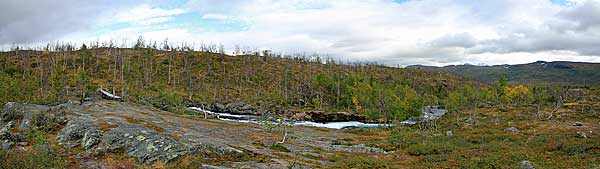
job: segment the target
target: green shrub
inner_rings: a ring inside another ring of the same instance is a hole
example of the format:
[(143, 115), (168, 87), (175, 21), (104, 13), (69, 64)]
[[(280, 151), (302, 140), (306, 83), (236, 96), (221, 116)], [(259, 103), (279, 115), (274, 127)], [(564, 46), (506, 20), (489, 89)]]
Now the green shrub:
[(406, 148), (407, 152), (411, 155), (415, 155), (422, 156), (438, 154), (445, 154), (453, 151), (455, 147), (449, 144), (444, 144), (439, 142), (435, 142), (427, 141), (425, 142), (411, 145)]
[(507, 166), (501, 164), (500, 165), (501, 161), (494, 157), (490, 158), (485, 158), (472, 161), (472, 166), (471, 168), (491, 169), (502, 168)]
[(405, 148), (409, 146), (410, 145), (415, 144), (417, 143), (416, 139), (418, 139), (418, 137), (413, 135), (411, 135), (410, 131), (401, 131), (401, 129), (397, 128), (393, 128), (390, 133), (389, 142), (394, 146), (398, 148)]
[(279, 144), (274, 144), (270, 146), (269, 145), (269, 149), (283, 152), (291, 152), (288, 148)]
[(354, 156), (347, 158), (343, 158), (339, 160), (336, 161), (336, 164), (341, 168), (392, 168), (393, 164), (392, 166), (388, 160), (381, 158), (366, 156)]
[(581, 145), (573, 144), (562, 144), (564, 145), (560, 145), (559, 150), (564, 153), (570, 155), (582, 154), (585, 153), (585, 147)]
[(32, 150), (24, 152), (10, 151), (0, 150), (0, 168), (21, 168), (25, 169), (52, 168), (66, 168), (68, 165), (68, 161), (62, 157), (56, 154), (56, 152), (50, 144), (48, 136), (46, 132), (30, 130), (30, 131), (26, 138), (28, 142), (33, 144)]

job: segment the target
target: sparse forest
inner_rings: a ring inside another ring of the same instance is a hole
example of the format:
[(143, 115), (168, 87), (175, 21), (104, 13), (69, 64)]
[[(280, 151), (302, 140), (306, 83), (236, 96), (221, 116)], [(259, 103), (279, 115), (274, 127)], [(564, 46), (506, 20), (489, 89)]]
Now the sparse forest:
[[(344, 63), (317, 55), (298, 54), (288, 55), (237, 47), (233, 54), (226, 54), (222, 45), (203, 45), (197, 50), (186, 44), (176, 45), (165, 40), (161, 43), (146, 41), (141, 37), (133, 44), (106, 42), (88, 43), (76, 46), (68, 43), (55, 43), (42, 47), (25, 49), (18, 47), (0, 54), (0, 104), (15, 102), (48, 105), (56, 105), (72, 101), (78, 101), (96, 104), (93, 100), (99, 88), (123, 97), (123, 103), (112, 103), (108, 104), (136, 104), (150, 106), (195, 120), (196, 125), (223, 125), (218, 122), (199, 118), (198, 114), (187, 109), (191, 106), (219, 103), (243, 103), (274, 112), (290, 110), (306, 111), (347, 112), (364, 116), (371, 122), (387, 124), (385, 128), (334, 131), (326, 129), (315, 129), (310, 132), (321, 132), (330, 147), (356, 148), (365, 151), (391, 152), (380, 159), (350, 157), (346, 154), (337, 152), (324, 157), (302, 154), (302, 159), (324, 160), (332, 162), (338, 167), (383, 168), (405, 164), (417, 166), (457, 166), (449, 159), (461, 161), (472, 167), (493, 167), (510, 165), (528, 154), (546, 152), (547, 157), (562, 157), (565, 153), (577, 155), (578, 159), (590, 161), (597, 152), (598, 145), (568, 137), (570, 131), (559, 130), (559, 136), (539, 136), (535, 146), (522, 150), (512, 150), (507, 158), (493, 153), (504, 144), (523, 146), (506, 139), (521, 140), (527, 139), (520, 135), (512, 136), (494, 128), (514, 126), (524, 130), (534, 127), (528, 123), (534, 123), (538, 126), (588, 117), (597, 118), (599, 97), (598, 86), (573, 83), (508, 83), (506, 75), (499, 75), (494, 82), (481, 82), (447, 73), (405, 68), (391, 67), (373, 63)], [(275, 136), (251, 135), (251, 145), (261, 147), (281, 153), (298, 153), (285, 145), (302, 143), (303, 130), (284, 126), (282, 131), (275, 131)], [(0, 156), (6, 156), (5, 164), (15, 166), (22, 164), (21, 160), (28, 160), (43, 167), (67, 167), (65, 156), (51, 157), (50, 152), (74, 152), (53, 146), (52, 150), (37, 150), (26, 154), (26, 159), (16, 159), (14, 152), (0, 151)], [(262, 155), (252, 157), (246, 152), (238, 156), (219, 156), (217, 161), (209, 161), (188, 156), (177, 162), (158, 168), (186, 166), (192, 168), (198, 163), (219, 164), (223, 162), (241, 160), (260, 161), (269, 158)], [(424, 107), (437, 105), (447, 109), (450, 115), (439, 120), (418, 122), (414, 127), (400, 125), (401, 121), (422, 115)], [(30, 130), (26, 142), (45, 142), (55, 135), (59, 128), (70, 126), (53, 118), (52, 123), (37, 122), (33, 125), (47, 126), (49, 133), (41, 133), (38, 129)], [(128, 123), (141, 124), (162, 133), (166, 129), (151, 122), (124, 115), (131, 112), (121, 110), (121, 114), (101, 111), (103, 117), (114, 116), (125, 119)], [(491, 161), (487, 159), (471, 160), (480, 151), (497, 160)], [(107, 132), (116, 125), (99, 120), (97, 124)], [(119, 166), (112, 157), (103, 157), (107, 164)], [(557, 139), (543, 146), (539, 139)], [(408, 161), (398, 161), (396, 155), (408, 156)], [(46, 115), (36, 113), (35, 118), (49, 120)], [(274, 124), (268, 124), (261, 129), (270, 132)], [(557, 161), (543, 163), (535, 157), (537, 164), (552, 165)], [(345, 138), (327, 135), (333, 133), (343, 133)], [(137, 166), (130, 161), (120, 159), (126, 165)], [(170, 137), (181, 138), (176, 129)], [(225, 125), (221, 129), (235, 129), (235, 126)], [(451, 137), (455, 132), (461, 132), (462, 137)], [(472, 146), (485, 146), (487, 150), (476, 149)], [(283, 118), (278, 118), (279, 127), (285, 122)], [(147, 116), (147, 112), (142, 112), (136, 116)], [(503, 131), (519, 131), (514, 127)], [(288, 160), (299, 158), (285, 155)], [(192, 126), (187, 121), (185, 131)], [(43, 161), (55, 161), (45, 166)], [(264, 144), (278, 140), (270, 145)], [(500, 119), (508, 123), (499, 123)], [(205, 154), (199, 157), (213, 156)]]
[(127, 48), (128, 44), (117, 45), (113, 42), (98, 42), (86, 44), (76, 47), (68, 43), (49, 44), (43, 48), (23, 49), (15, 48), (10, 51), (1, 53), (0, 62), (1, 73), (0, 80), (1, 104), (11, 101), (42, 104), (58, 104), (70, 100), (82, 100), (94, 93), (100, 87), (118, 95), (122, 95), (125, 101), (155, 105), (167, 105), (170, 111), (180, 111), (187, 105), (195, 103), (221, 103), (242, 102), (274, 111), (288, 109), (335, 111), (344, 111), (366, 115), (371, 119), (388, 122), (401, 120), (420, 114), (421, 108), (427, 105), (443, 105), (454, 111), (465, 108), (475, 108), (483, 104), (502, 105), (535, 104), (546, 105), (556, 102), (561, 95), (560, 90), (565, 86), (553, 85), (510, 85), (501, 77), (492, 85), (469, 80), (445, 73), (389, 67), (371, 63), (343, 63), (316, 55), (299, 54), (295, 55), (283, 55), (266, 51), (242, 50), (237, 47), (234, 55), (226, 55), (222, 45), (202, 45), (200, 49), (195, 50), (185, 44), (175, 45), (166, 40), (161, 43), (147, 42), (141, 36), (131, 48)]

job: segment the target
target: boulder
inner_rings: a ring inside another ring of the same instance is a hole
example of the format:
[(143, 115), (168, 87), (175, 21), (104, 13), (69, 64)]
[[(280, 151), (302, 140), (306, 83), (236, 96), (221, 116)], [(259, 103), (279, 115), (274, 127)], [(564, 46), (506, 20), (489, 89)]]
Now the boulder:
[(216, 104), (211, 105), (211, 111), (216, 112), (225, 112), (226, 110), (225, 106), (224, 105), (219, 103), (214, 103)]
[(509, 132), (519, 132), (519, 130), (517, 128), (513, 127), (507, 127), (509, 128), (505, 128), (504, 131)]
[(8, 150), (12, 148), (13, 147), (15, 143), (11, 141), (7, 140), (3, 140), (2, 142), (1, 140), (1, 146), (2, 150)]
[(256, 109), (253, 107), (249, 105), (241, 103), (230, 103), (225, 106), (225, 111), (223, 112), (227, 113), (239, 115), (256, 115)]
[(220, 104), (221, 103), (216, 103), (205, 107), (208, 107), (208, 110), (213, 112), (220, 113), (227, 113), (237, 115), (259, 115), (259, 110), (250, 105), (248, 105), (243, 103), (233, 102), (235, 103), (230, 103), (226, 105)]
[(588, 138), (585, 132), (577, 132), (576, 135), (577, 138), (585, 138), (583, 139)]
[(522, 169), (535, 169), (535, 168), (532, 164), (531, 162), (527, 161), (521, 161), (519, 164), (519, 168)]
[(4, 126), (1, 130), (0, 128), (0, 140), (7, 140), (13, 142), (19, 142), (23, 141), (23, 137), (20, 135), (19, 134), (10, 132), (9, 128), (5, 127)]
[(320, 123), (329, 122), (337, 122), (354, 121), (365, 122), (367, 121), (366, 117), (361, 115), (344, 112), (334, 112), (312, 111), (304, 111), (290, 110), (286, 110), (280, 114), (284, 114), (292, 119), (299, 121), (303, 121), (322, 122)]
[(28, 142), (19, 142), (17, 143), (16, 144), (16, 145), (22, 147), (26, 147), (28, 144)]
[(446, 131), (446, 136), (452, 136), (453, 135), (453, 131)]
[(29, 128), (31, 124), (30, 124), (31, 122), (29, 120), (25, 119), (23, 120), (22, 120), (18, 128), (20, 129), (18, 130), (25, 130)]
[(421, 116), (416, 117), (412, 117), (407, 120), (400, 122), (400, 124), (407, 125), (413, 125), (418, 123), (419, 122), (426, 122), (439, 119), (440, 118), (448, 112), (444, 107), (440, 106), (427, 106), (422, 109), (422, 111)]

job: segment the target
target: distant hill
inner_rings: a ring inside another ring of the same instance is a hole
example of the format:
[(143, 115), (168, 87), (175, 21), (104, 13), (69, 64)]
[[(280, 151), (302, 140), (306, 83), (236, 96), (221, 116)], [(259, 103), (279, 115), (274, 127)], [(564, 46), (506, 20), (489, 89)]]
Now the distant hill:
[(561, 61), (551, 62), (538, 61), (533, 63), (513, 65), (476, 66), (474, 65), (454, 65), (441, 67), (417, 65), (409, 66), (407, 68), (435, 71), (442, 71), (485, 82), (494, 82), (503, 74), (509, 82), (514, 83), (596, 83), (600, 83), (600, 63), (570, 62)]

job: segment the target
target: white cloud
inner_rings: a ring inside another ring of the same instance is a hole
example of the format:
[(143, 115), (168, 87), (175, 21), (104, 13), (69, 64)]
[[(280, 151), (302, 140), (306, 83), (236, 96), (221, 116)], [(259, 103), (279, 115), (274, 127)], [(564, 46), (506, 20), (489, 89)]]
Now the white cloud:
[(143, 4), (137, 6), (132, 9), (128, 10), (120, 11), (116, 13), (111, 17), (106, 19), (104, 24), (117, 23), (132, 23), (145, 25), (165, 22), (169, 20), (174, 16), (186, 13), (185, 9), (164, 9), (156, 7), (153, 7), (147, 4)]
[(211, 19), (220, 20), (224, 20), (228, 19), (228, 16), (227, 15), (212, 13), (208, 13), (210, 14), (206, 14), (202, 16), (202, 19)]

